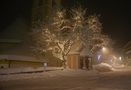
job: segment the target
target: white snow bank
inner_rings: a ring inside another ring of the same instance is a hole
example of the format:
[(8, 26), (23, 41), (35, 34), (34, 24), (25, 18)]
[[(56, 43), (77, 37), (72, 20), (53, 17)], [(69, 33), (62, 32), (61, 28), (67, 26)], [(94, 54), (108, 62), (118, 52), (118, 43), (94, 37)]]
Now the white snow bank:
[(113, 67), (110, 65), (106, 63), (101, 63), (97, 65), (94, 65), (93, 68), (98, 71), (103, 72), (113, 71)]
[[(44, 71), (45, 70), (44, 67), (34, 68), (30, 67), (26, 68), (28, 67), (24, 68), (10, 68), (4, 69), (0, 69), (0, 73), (1, 75), (4, 74), (9, 74), (22, 73), (31, 72), (35, 72)], [(55, 70), (59, 70), (63, 68), (60, 67), (47, 67), (46, 70), (48, 71)]]
[(124, 64), (118, 65), (115, 64), (111, 66), (116, 69), (120, 69), (125, 68), (125, 65)]

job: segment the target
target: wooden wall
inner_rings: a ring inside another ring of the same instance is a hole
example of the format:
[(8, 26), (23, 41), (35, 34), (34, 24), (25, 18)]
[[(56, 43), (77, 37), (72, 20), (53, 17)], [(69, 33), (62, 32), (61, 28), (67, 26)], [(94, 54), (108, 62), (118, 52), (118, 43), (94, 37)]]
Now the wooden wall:
[(72, 55), (68, 55), (67, 58), (67, 67), (70, 69), (80, 69), (80, 58), (79, 54), (70, 54)]

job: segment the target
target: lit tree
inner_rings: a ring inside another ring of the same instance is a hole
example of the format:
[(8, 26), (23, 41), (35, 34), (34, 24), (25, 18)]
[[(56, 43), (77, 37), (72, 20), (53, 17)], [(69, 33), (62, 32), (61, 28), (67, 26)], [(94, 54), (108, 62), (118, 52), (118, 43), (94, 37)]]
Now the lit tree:
[(104, 46), (105, 39), (103, 39), (103, 35), (101, 33), (102, 26), (97, 16), (93, 16), (85, 17), (86, 15), (86, 10), (84, 10), (80, 8), (76, 9), (73, 9), (71, 12), (70, 19), (69, 16), (70, 15), (66, 15), (66, 11), (58, 11), (52, 16), (53, 18), (47, 23), (43, 25), (42, 23), (39, 28), (36, 28), (39, 30), (34, 31), (32, 35), (33, 37), (34, 45), (34, 49), (32, 49), (38, 53), (38, 54), (41, 53), (41, 55), (42, 55), (48, 51), (50, 50), (54, 56), (58, 58), (63, 61), (63, 65), (65, 68), (66, 64), (66, 58), (71, 49), (72, 45), (75, 44), (76, 41), (80, 41), (83, 47), (88, 49), (88, 54), (90, 55), (94, 53), (96, 49), (96, 48), (100, 48), (103, 44)]
[(70, 50), (73, 43), (74, 38), (72, 34), (73, 34), (72, 28), (68, 19), (66, 19), (65, 11), (57, 11), (50, 22), (48, 22), (50, 23), (42, 26), (41, 26), (40, 30), (37, 31), (39, 32), (34, 33), (37, 35), (33, 35), (34, 41), (35, 39), (35, 44), (34, 49), (35, 51), (41, 53), (39, 52), (43, 53), (46, 52), (50, 50), (52, 52), (53, 56), (54, 56), (58, 58), (63, 61), (63, 65), (65, 68), (66, 58), (66, 57)]
[[(48, 28), (51, 29), (47, 31), (50, 31), (51, 34), (47, 34), (48, 38), (49, 36), (48, 40), (51, 41), (50, 44), (50, 46), (49, 46), (52, 50), (53, 57), (54, 56), (58, 58), (63, 61), (63, 65), (65, 68), (66, 64), (65, 66), (66, 62), (66, 57), (70, 50), (73, 43), (73, 39), (74, 37), (72, 36), (73, 32), (71, 31), (72, 27), (70, 25), (70, 21), (67, 19), (66, 18), (65, 11), (57, 11), (54, 17), (53, 18), (52, 23), (51, 21), (51, 26)], [(50, 36), (52, 37), (49, 37)]]

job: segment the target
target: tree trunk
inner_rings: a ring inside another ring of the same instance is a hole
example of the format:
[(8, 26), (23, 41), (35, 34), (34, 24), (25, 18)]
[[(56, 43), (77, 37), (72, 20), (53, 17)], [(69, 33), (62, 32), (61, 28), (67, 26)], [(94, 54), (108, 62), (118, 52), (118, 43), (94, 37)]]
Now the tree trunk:
[(67, 66), (66, 67), (66, 62), (65, 55), (62, 55), (63, 61), (62, 65), (65, 70)]

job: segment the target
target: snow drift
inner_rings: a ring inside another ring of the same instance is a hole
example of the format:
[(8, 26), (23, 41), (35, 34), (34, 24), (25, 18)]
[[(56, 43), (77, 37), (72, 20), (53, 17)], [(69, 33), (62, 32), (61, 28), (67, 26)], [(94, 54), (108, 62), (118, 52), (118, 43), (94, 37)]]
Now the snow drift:
[(113, 67), (110, 65), (106, 63), (101, 63), (97, 65), (94, 65), (93, 67), (94, 69), (100, 72), (104, 72), (113, 71)]

